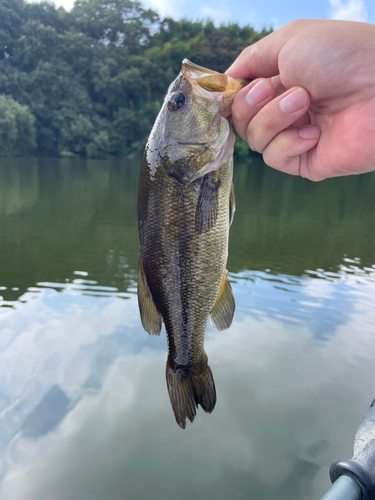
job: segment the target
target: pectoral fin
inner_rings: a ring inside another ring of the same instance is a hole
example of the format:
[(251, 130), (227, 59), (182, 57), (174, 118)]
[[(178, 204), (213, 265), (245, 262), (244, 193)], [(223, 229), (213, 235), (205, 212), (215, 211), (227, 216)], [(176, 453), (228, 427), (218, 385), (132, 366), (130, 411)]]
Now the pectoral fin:
[(211, 312), (210, 315), (212, 325), (218, 330), (221, 331), (226, 329), (230, 327), (232, 322), (235, 308), (235, 303), (233, 295), (231, 286), (228, 279), (228, 272), (229, 271), (225, 270), (223, 276), (220, 288), (218, 297), (214, 307)]
[(143, 327), (149, 334), (156, 335), (160, 335), (163, 320), (154, 303), (150, 290), (148, 286), (146, 277), (141, 259), (139, 260), (138, 273), (138, 301), (141, 319)]
[(203, 178), (198, 197), (195, 219), (195, 225), (196, 231), (200, 234), (207, 231), (215, 225), (218, 214), (218, 190), (221, 184), (220, 180), (215, 182), (209, 175), (203, 176)]
[(230, 193), (229, 208), (229, 221), (230, 225), (232, 224), (234, 216), (234, 213), (236, 209), (235, 197), (234, 188), (233, 182), (232, 181)]

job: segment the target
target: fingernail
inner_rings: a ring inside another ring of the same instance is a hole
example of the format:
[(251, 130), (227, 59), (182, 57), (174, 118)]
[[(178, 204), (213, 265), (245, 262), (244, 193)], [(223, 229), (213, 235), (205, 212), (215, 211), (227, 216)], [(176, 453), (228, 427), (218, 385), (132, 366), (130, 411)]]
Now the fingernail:
[(301, 89), (297, 89), (282, 99), (279, 104), (282, 111), (288, 114), (294, 113), (301, 109), (305, 106), (307, 100), (307, 96), (305, 91)]
[(309, 126), (305, 126), (307, 127), (302, 127), (299, 131), (299, 135), (302, 139), (309, 140), (313, 140), (317, 139), (320, 135), (320, 131), (319, 127)]
[(271, 92), (270, 86), (268, 81), (264, 80), (261, 80), (255, 84), (250, 90), (247, 94), (245, 100), (251, 105), (258, 105), (268, 98), (270, 96)]

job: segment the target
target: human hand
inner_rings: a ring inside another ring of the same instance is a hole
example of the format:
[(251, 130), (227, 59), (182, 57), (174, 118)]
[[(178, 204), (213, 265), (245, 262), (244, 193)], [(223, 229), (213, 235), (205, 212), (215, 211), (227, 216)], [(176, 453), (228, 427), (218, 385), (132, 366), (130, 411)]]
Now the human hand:
[(231, 77), (256, 79), (237, 94), (232, 107), (232, 121), (240, 137), (247, 141), (251, 149), (262, 153), (266, 164), (279, 170), (316, 181), (331, 177), (367, 172), (375, 169), (375, 25), (343, 21), (313, 20), (298, 20), (290, 23), (245, 49), (227, 71)]

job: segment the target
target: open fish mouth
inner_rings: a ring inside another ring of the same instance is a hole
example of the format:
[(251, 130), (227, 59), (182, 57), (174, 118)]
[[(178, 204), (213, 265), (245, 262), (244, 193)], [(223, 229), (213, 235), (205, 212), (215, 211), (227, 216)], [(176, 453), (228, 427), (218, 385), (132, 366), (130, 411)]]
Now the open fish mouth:
[(237, 93), (251, 81), (244, 79), (234, 79), (225, 74), (219, 73), (215, 71), (204, 68), (193, 63), (187, 59), (183, 59), (181, 73), (189, 82), (192, 86), (193, 98), (214, 101), (219, 104), (220, 114), (225, 117), (229, 116), (231, 111), (231, 106)]

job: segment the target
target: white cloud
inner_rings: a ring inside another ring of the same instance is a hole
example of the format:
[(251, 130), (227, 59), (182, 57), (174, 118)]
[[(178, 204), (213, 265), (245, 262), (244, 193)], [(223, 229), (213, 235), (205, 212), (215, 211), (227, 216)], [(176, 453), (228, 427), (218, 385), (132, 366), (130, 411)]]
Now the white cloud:
[(282, 25), (282, 22), (276, 17), (271, 17), (270, 21), (270, 25), (272, 25), (274, 29), (275, 30), (279, 29)]
[[(161, 17), (170, 17), (177, 18), (182, 16), (181, 8), (185, 2), (184, 0), (143, 0), (142, 4), (143, 4), (147, 7), (157, 11)], [(62, 7), (67, 11), (71, 10), (74, 5), (75, 0), (49, 0), (57, 7)], [(30, 3), (38, 1), (36, 0), (25, 0)]]
[[(51, 3), (54, 3), (56, 7), (60, 7), (61, 6), (66, 10), (71, 10), (74, 4), (75, 0), (53, 0), (55, 1), (51, 1)], [(28, 1), (30, 3), (37, 3), (36, 1), (32, 2), (29, 0), (25, 0)]]
[[(318, 299), (326, 299), (331, 298), (334, 292), (335, 287), (334, 283), (325, 280), (313, 278), (303, 282), (303, 291), (305, 295)], [(316, 304), (319, 305), (319, 302)]]
[(151, 8), (159, 13), (161, 17), (168, 17), (177, 18), (182, 16), (181, 8), (185, 2), (184, 0), (178, 1), (180, 0), (144, 0), (142, 3), (147, 7)]
[(229, 10), (223, 6), (221, 6), (214, 8), (207, 5), (204, 5), (200, 8), (199, 13), (199, 17), (207, 18), (208, 17), (210, 18), (217, 24), (229, 22), (230, 18), (230, 14), (231, 15)]
[(363, 0), (348, 0), (345, 4), (344, 0), (329, 0), (331, 7), (331, 19), (366, 22), (368, 18), (367, 10), (365, 4)]

